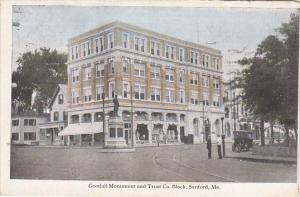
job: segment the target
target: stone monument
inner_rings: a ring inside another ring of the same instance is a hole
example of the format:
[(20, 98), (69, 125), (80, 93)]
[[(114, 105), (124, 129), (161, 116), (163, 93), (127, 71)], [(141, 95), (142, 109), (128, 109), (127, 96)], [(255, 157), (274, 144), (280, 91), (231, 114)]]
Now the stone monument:
[(111, 118), (110, 116), (107, 121), (107, 122), (105, 142), (105, 148), (119, 149), (124, 148), (129, 148), (129, 146), (126, 141), (125, 138), (124, 127), (124, 123), (122, 118), (119, 114), (119, 102), (116, 94), (113, 100), (114, 108)]

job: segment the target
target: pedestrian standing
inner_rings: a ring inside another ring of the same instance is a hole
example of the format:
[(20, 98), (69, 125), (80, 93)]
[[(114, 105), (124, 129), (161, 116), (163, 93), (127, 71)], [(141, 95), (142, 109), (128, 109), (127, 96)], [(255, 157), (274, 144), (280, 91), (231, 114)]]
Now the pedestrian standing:
[(160, 135), (161, 134), (157, 135), (156, 139), (157, 141), (157, 145), (159, 148), (160, 142)]
[(209, 134), (207, 141), (207, 145), (208, 155), (208, 159), (211, 159), (211, 153), (212, 145), (211, 141), (211, 137)]
[(218, 137), (217, 143), (217, 147), (219, 159), (222, 159), (221, 146), (222, 142), (221, 137)]

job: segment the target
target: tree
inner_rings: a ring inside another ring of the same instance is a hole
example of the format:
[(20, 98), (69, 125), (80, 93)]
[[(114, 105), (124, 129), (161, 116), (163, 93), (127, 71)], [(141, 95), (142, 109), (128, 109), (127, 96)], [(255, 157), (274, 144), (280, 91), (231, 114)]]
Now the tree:
[(12, 82), (16, 83), (17, 87), (12, 90), (12, 99), (18, 101), (23, 104), (24, 109), (30, 109), (32, 105), (32, 95), (35, 91), (36, 95), (34, 102), (34, 106), (40, 113), (46, 108), (53, 93), (58, 84), (67, 82), (67, 67), (66, 63), (67, 59), (67, 55), (64, 53), (59, 53), (55, 50), (52, 51), (48, 48), (41, 48), (32, 52), (27, 52), (17, 59), (18, 66), (17, 70), (12, 73)]
[(271, 35), (266, 38), (259, 44), (254, 57), (252, 58), (244, 58), (238, 62), (242, 65), (248, 65), (249, 67), (243, 70), (242, 77), (238, 78), (239, 86), (243, 91), (243, 99), (246, 105), (247, 109), (257, 117), (261, 118), (261, 144), (264, 145), (264, 131), (263, 126), (264, 121), (269, 121), (272, 125), (276, 120), (284, 124), (287, 129), (292, 126), (296, 129), (297, 119), (297, 108), (298, 72), (298, 55), (299, 47), (298, 42), (299, 30), (299, 15), (293, 14), (289, 23), (285, 23), (277, 30), (280, 34), (281, 39), (277, 36)]
[(284, 88), (285, 99), (283, 100), (283, 104), (285, 107), (280, 116), (279, 121), (284, 124), (288, 133), (289, 128), (293, 128), (296, 135), (296, 139), (298, 138), (297, 131), (297, 124), (298, 94), (298, 89), (299, 55), (299, 9), (296, 14), (292, 14), (289, 23), (284, 23), (278, 30), (283, 36), (283, 42), (285, 47), (286, 53), (286, 63), (285, 67), (284, 72), (285, 77), (283, 82), (285, 87)]

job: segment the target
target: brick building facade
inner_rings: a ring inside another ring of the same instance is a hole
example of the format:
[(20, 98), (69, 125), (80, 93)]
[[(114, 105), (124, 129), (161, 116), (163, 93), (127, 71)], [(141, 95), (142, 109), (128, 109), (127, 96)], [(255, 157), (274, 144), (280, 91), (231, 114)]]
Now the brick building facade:
[[(77, 125), (77, 131), (73, 133), (68, 130), (72, 142), (82, 143), (89, 140), (93, 144), (101, 138), (103, 113), (102, 102), (102, 92), (105, 96), (105, 114), (111, 115), (113, 108), (112, 98), (117, 94), (120, 104), (119, 115), (123, 117), (125, 130), (123, 134), (109, 134), (108, 138), (130, 136), (131, 127), (134, 132), (134, 140), (136, 144), (151, 144), (156, 143), (157, 139), (161, 139), (164, 143), (179, 143), (183, 142), (202, 143), (210, 134), (214, 138), (221, 133), (221, 119), (224, 115), (223, 103), (222, 62), (221, 52), (218, 50), (158, 33), (138, 27), (120, 22), (114, 22), (102, 26), (70, 39), (68, 45), (69, 50), (67, 95), (68, 101), (68, 118), (69, 126)], [(133, 120), (131, 123), (131, 103), (133, 103)]]

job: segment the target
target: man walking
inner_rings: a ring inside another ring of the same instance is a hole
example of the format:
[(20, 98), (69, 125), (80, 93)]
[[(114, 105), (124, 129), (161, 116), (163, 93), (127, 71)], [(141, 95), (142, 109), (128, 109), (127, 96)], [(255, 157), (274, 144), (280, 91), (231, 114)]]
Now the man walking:
[(217, 142), (217, 146), (219, 159), (222, 159), (221, 147), (222, 141), (220, 136), (219, 135)]
[(211, 137), (209, 134), (207, 141), (207, 145), (208, 155), (208, 159), (211, 159), (211, 153), (212, 145), (211, 141)]

